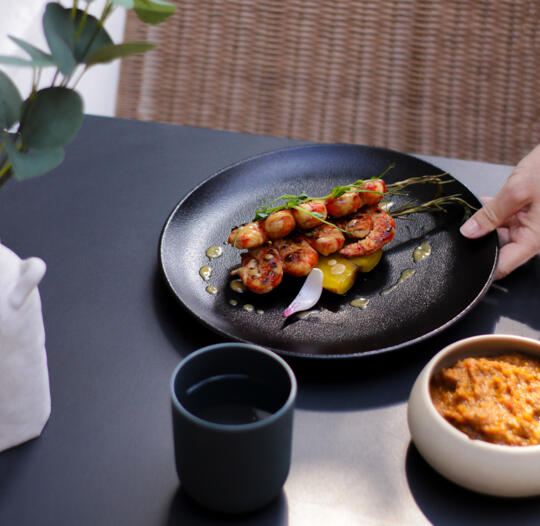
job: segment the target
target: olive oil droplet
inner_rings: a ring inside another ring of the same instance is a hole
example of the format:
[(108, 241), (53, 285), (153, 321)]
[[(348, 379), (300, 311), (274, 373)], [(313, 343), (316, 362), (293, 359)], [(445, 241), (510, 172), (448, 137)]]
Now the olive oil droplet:
[(414, 261), (417, 262), (421, 261), (429, 257), (432, 253), (432, 249), (430, 245), (427, 241), (425, 241), (415, 248), (413, 254)]
[(216, 295), (218, 291), (216, 287), (212, 286), (207, 286), (205, 290), (210, 294), (212, 295)]
[(351, 306), (356, 307), (362, 310), (364, 310), (368, 305), (370, 300), (367, 298), (360, 297), (362, 298), (357, 298), (351, 301), (350, 304)]
[(246, 304), (242, 307), (245, 311), (249, 312), (253, 312), (254, 310), (254, 306), (250, 304)]
[(206, 250), (206, 254), (208, 258), (212, 259), (220, 257), (222, 255), (223, 251), (222, 247), (218, 246), (211, 246)]
[(234, 291), (238, 293), (244, 293), (246, 290), (245, 286), (241, 280), (240, 279), (236, 279), (230, 282), (230, 288)]
[(206, 281), (208, 281), (210, 278), (212, 274), (212, 268), (208, 266), (204, 266), (200, 268), (199, 273), (202, 279)]

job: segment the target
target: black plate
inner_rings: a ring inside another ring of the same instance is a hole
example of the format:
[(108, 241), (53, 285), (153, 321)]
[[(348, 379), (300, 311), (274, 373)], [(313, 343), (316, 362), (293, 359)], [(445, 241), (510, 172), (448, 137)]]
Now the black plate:
[[(379, 175), (393, 161), (396, 166), (384, 177), (388, 183), (415, 176), (439, 174), (443, 171), (414, 157), (382, 148), (338, 144), (305, 146), (267, 153), (241, 162), (218, 172), (189, 193), (176, 207), (165, 224), (161, 239), (160, 254), (162, 269), (171, 289), (185, 307), (203, 323), (227, 338), (259, 344), (286, 355), (329, 358), (358, 357), (395, 350), (410, 345), (435, 334), (456, 321), (472, 308), (487, 290), (493, 278), (497, 257), (496, 233), (474, 241), (463, 238), (458, 230), (463, 218), (463, 209), (454, 206), (448, 213), (427, 213), (396, 220), (396, 237), (384, 250), (383, 259), (371, 273), (360, 275), (352, 289), (342, 297), (325, 291), (314, 313), (303, 319), (283, 320), (281, 314), (297, 293), (303, 283), (302, 279), (286, 277), (280, 286), (267, 295), (237, 294), (229, 286), (229, 272), (240, 264), (240, 251), (224, 244), (232, 227), (251, 220), (256, 208), (285, 193), (294, 194), (304, 191), (313, 196), (326, 195), (332, 187)], [(416, 185), (406, 189), (410, 197), (423, 201), (433, 198), (436, 188), (432, 185)], [(456, 181), (443, 187), (445, 194), (460, 193), (469, 203), (480, 207), (479, 202), (467, 188)], [(429, 241), (433, 255), (415, 264), (412, 256), (414, 248), (422, 241)], [(402, 270), (415, 268), (415, 275), (397, 286), (390, 294), (380, 294), (399, 280)], [(212, 261), (206, 255), (207, 247), (223, 246), (223, 256)], [(370, 298), (370, 303), (364, 310), (351, 306), (349, 301), (360, 296)], [(207, 264), (214, 272), (207, 283), (199, 276), (199, 269)], [(395, 195), (392, 200), (397, 205), (410, 198)], [(205, 291), (208, 284), (219, 289), (215, 296)], [(242, 308), (248, 303), (256, 310), (250, 313)], [(237, 300), (238, 306), (231, 306), (230, 300)]]

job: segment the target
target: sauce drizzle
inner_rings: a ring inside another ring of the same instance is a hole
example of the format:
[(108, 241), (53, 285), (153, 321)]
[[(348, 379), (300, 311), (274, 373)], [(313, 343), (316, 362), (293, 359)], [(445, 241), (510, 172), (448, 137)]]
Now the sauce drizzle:
[(199, 274), (204, 281), (208, 281), (210, 278), (213, 272), (211, 267), (209, 266), (204, 266), (200, 268), (199, 273)]
[(223, 250), (222, 247), (218, 246), (210, 246), (206, 251), (206, 256), (211, 259), (217, 258), (221, 256), (223, 254)]
[(416, 270), (412, 269), (406, 269), (401, 273), (400, 277), (397, 282), (388, 288), (383, 290), (380, 294), (384, 296), (392, 292), (396, 289), (399, 284), (407, 280), (413, 276), (416, 272)]
[(431, 256), (432, 252), (432, 249), (430, 245), (427, 241), (424, 241), (424, 242), (414, 249), (413, 256), (415, 262), (418, 262), (423, 260)]

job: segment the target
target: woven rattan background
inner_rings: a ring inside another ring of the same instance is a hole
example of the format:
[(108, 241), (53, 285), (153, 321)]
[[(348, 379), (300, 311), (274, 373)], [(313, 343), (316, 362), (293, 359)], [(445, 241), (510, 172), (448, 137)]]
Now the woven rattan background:
[(513, 164), (540, 139), (540, 1), (513, 0), (383, 1), (369, 0), (181, 0), (177, 14), (160, 26), (149, 27), (128, 16), (125, 40), (150, 40), (159, 47), (143, 57), (127, 58), (122, 64), (117, 116), (329, 142), (346, 142), (384, 146), (405, 151)]

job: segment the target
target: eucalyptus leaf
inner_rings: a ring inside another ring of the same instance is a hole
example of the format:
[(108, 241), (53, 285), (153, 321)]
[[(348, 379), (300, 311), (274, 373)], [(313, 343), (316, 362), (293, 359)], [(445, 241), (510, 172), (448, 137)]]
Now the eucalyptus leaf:
[(132, 9), (134, 6), (134, 0), (111, 0), (112, 3), (121, 7), (127, 8), (128, 9)]
[(75, 38), (75, 29), (74, 20), (71, 18), (70, 9), (65, 9), (57, 3), (49, 3), (46, 7), (43, 17), (43, 26), (45, 35), (54, 61), (62, 73), (67, 76), (71, 75), (77, 64), (74, 54)]
[(52, 66), (56, 65), (51, 55), (46, 53), (29, 43), (17, 38), (13, 36), (9, 36), (9, 38), (25, 51), (29, 55), (32, 60), (33, 64), (40, 67)]
[(9, 128), (19, 120), (21, 107), (23, 102), (20, 94), (16, 86), (7, 75), (0, 71), (0, 129)]
[[(112, 45), (113, 41), (98, 19), (90, 15), (86, 15), (84, 22), (84, 27), (80, 35), (76, 34), (75, 42), (73, 50), (74, 57), (78, 63), (87, 63), (88, 58), (96, 51), (102, 47)], [(74, 25), (78, 28), (84, 15), (83, 11), (77, 10)]]
[(122, 44), (105, 46), (94, 52), (89, 58), (87, 62), (88, 66), (110, 62), (116, 59), (128, 56), (145, 52), (155, 48), (154, 44), (143, 42), (132, 42)]
[(23, 116), (21, 120), (21, 131), (24, 147), (39, 149), (48, 149), (67, 145), (75, 136), (83, 122), (83, 105), (82, 100), (78, 93), (70, 89), (62, 87), (51, 87), (39, 91), (26, 100), (23, 107)]
[(21, 151), (18, 149), (15, 141), (10, 134), (4, 133), (3, 136), (9, 161), (12, 165), (11, 169), (15, 178), (20, 181), (44, 174), (61, 164), (64, 159), (64, 150), (60, 147), (52, 148), (41, 150)]
[(30, 67), (39, 67), (33, 61), (12, 56), (0, 55), (0, 64), (13, 65), (17, 66)]
[(168, 18), (176, 12), (177, 6), (168, 2), (157, 0), (134, 0), (134, 8), (137, 15), (140, 20), (146, 23), (155, 24), (159, 24)]

